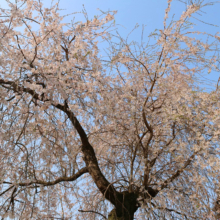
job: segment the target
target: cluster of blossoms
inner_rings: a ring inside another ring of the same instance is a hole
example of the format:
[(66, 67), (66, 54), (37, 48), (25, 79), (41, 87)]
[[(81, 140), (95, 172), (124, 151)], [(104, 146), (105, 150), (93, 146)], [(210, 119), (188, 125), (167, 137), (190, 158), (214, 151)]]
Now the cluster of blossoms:
[[(202, 1), (196, 1), (187, 7), (178, 20), (167, 26), (172, 0), (168, 0), (168, 6), (165, 12), (164, 29), (154, 34), (153, 44), (130, 44), (122, 38), (117, 38), (115, 44), (111, 28), (114, 24), (114, 12), (109, 12), (84, 22), (66, 24), (62, 21), (66, 17), (59, 14), (59, 3), (46, 8), (40, 0), (17, 0), (14, 4), (8, 1), (8, 9), (0, 9), (0, 168), (0, 216), (24, 219), (47, 219), (51, 218), (74, 219), (93, 219), (109, 215), (109, 218), (142, 219), (214, 219), (220, 211), (216, 200), (219, 190), (219, 170), (220, 108), (218, 82), (216, 88), (206, 91), (207, 86), (200, 82), (201, 74), (219, 71), (218, 66), (219, 59), (218, 52), (219, 36), (208, 34), (212, 42), (197, 38), (194, 34), (203, 35), (207, 33), (188, 31), (187, 23), (192, 15), (203, 7)], [(100, 41), (109, 42), (109, 61), (100, 56)]]

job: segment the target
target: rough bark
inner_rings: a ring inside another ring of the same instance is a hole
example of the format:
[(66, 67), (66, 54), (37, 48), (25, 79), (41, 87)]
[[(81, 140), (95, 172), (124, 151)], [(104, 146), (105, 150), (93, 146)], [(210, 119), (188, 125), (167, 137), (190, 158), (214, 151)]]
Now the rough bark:
[(111, 220), (134, 220), (134, 213), (138, 210), (139, 206), (137, 199), (140, 195), (144, 198), (148, 198), (157, 196), (158, 191), (151, 188), (152, 187), (145, 186), (146, 192), (142, 196), (141, 192), (130, 192), (126, 191), (124, 192), (120, 192), (116, 191), (112, 184), (107, 180), (101, 171), (96, 156), (93, 146), (89, 142), (87, 135), (74, 113), (70, 110), (66, 101), (62, 104), (58, 103), (54, 103), (53, 101), (48, 99), (46, 100), (39, 94), (30, 88), (25, 87), (16, 83), (12, 81), (6, 81), (0, 78), (0, 84), (10, 85), (12, 90), (16, 93), (20, 93), (24, 92), (29, 94), (35, 99), (43, 102), (47, 101), (51, 102), (51, 105), (60, 110), (64, 112), (68, 117), (72, 123), (79, 135), (82, 143), (81, 149), (84, 156), (84, 160), (86, 164), (86, 167), (80, 170), (78, 173), (71, 177), (65, 178), (59, 178), (52, 182), (37, 182), (46, 185), (52, 185), (58, 183), (58, 182), (74, 180), (83, 174), (88, 172), (91, 176), (94, 182), (98, 188), (105, 198), (109, 200), (115, 207), (109, 214), (108, 219)]
[(130, 193), (126, 191), (125, 192), (119, 193), (117, 195), (117, 202), (114, 209), (110, 212), (108, 216), (108, 220), (133, 220), (134, 218), (134, 213), (137, 211), (138, 207), (139, 207), (137, 202), (138, 194), (133, 193), (133, 192)]

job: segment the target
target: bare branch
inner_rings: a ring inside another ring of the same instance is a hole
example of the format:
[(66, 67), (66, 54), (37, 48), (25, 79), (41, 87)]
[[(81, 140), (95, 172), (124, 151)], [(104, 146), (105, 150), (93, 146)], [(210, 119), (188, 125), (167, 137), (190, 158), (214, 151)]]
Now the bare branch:
[(96, 211), (90, 210), (85, 210), (87, 211), (83, 210), (77, 210), (80, 212), (87, 213), (88, 212), (97, 214), (101, 216), (105, 219), (107, 219), (104, 215)]

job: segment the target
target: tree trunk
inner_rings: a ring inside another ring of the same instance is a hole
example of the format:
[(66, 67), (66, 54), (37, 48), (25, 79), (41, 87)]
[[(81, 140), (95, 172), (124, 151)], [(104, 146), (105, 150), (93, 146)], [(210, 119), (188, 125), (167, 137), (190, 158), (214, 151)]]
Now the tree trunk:
[(114, 208), (109, 214), (108, 216), (108, 220), (123, 220), (123, 217), (117, 217), (116, 211)]
[(126, 191), (117, 195), (117, 201), (118, 201), (114, 209), (110, 212), (108, 216), (108, 220), (133, 220), (134, 218), (134, 214), (138, 208), (137, 200), (138, 196), (138, 195), (134, 193), (130, 193)]

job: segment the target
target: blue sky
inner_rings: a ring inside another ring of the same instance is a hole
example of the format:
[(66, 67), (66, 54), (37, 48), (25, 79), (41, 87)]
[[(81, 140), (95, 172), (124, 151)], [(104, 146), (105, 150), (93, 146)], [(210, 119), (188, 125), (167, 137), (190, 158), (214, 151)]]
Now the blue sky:
[[(120, 24), (121, 25), (118, 29), (121, 35), (125, 36), (133, 29), (136, 24), (140, 25), (140, 34), (141, 32), (141, 26), (146, 25), (145, 29), (146, 33), (150, 33), (156, 29), (163, 29), (163, 24), (164, 12), (167, 6), (167, 0), (60, 0), (60, 5), (62, 9), (66, 9), (61, 13), (66, 14), (73, 12), (78, 12), (82, 11), (84, 5), (90, 19), (91, 19), (96, 15), (100, 14), (99, 9), (103, 11), (114, 10), (119, 11), (115, 17), (116, 24)], [(213, 6), (206, 7), (203, 13), (200, 14), (203, 16), (197, 15), (197, 18), (207, 22), (216, 24), (220, 23), (220, 3)], [(171, 8), (171, 14), (175, 13), (177, 19), (186, 7), (181, 3), (177, 0), (173, 0)], [(213, 27), (197, 21), (194, 19), (199, 30), (215, 33), (214, 32), (220, 32), (220, 27)], [(6, 7), (6, 0), (0, 0), (0, 7)], [(141, 37), (136, 32), (135, 36), (130, 36), (133, 38), (130, 40), (137, 40)], [(45, 5), (49, 5), (52, 0), (41, 0)], [(206, 0), (203, 2), (211, 2), (211, 0)], [(12, 2), (15, 0), (9, 0)]]
[[(67, 10), (62, 12), (67, 13), (81, 11), (84, 5), (90, 19), (91, 19), (96, 15), (100, 13), (97, 9), (101, 9), (103, 11), (114, 10), (118, 11), (115, 17), (115, 23), (121, 26), (118, 26), (118, 31), (121, 36), (126, 37), (135, 26), (137, 23), (141, 26), (129, 36), (129, 41), (140, 41), (141, 37), (142, 25), (145, 25), (144, 32), (144, 40), (146, 43), (148, 39), (148, 35), (156, 29), (163, 29), (163, 25), (164, 13), (167, 6), (167, 0), (81, 0), (75, 1), (65, 0), (61, 0), (61, 5), (63, 9)], [(203, 8), (201, 12), (195, 15), (196, 18), (202, 20), (191, 19), (196, 25), (193, 30), (203, 31), (213, 34), (220, 31), (220, 27), (217, 27), (203, 23), (201, 20), (211, 24), (218, 25), (220, 22), (220, 3), (213, 6), (208, 6)], [(177, 20), (185, 9), (185, 5), (176, 0), (173, 0), (171, 7), (171, 12), (169, 18), (171, 18), (172, 14), (175, 14), (174, 20)], [(216, 72), (206, 76), (203, 80), (207, 81), (207, 79), (215, 80), (214, 85), (216, 82), (220, 74)], [(205, 0), (204, 3), (210, 3), (210, 0)]]
[[(84, 4), (85, 8), (88, 13), (88, 16), (92, 18), (95, 15), (99, 13), (98, 8), (104, 11), (112, 10), (116, 10), (118, 12), (115, 17), (116, 23), (122, 25), (119, 28), (119, 32), (126, 35), (134, 28), (137, 23), (142, 27), (142, 24), (146, 25), (152, 30), (159, 26), (163, 24), (164, 11), (167, 4), (165, 0), (153, 0), (149, 1), (139, 0), (100, 0), (85, 0), (83, 1), (78, 1), (75, 5), (73, 2), (73, 9), (77, 11), (82, 10), (82, 4)], [(68, 6), (68, 0), (63, 0), (61, 5)], [(70, 9), (67, 10), (70, 11)]]
[[(122, 25), (119, 29), (119, 32), (124, 35), (128, 34), (134, 27), (137, 23), (141, 26), (146, 24), (145, 31), (150, 32), (156, 29), (163, 29), (163, 24), (164, 12), (167, 6), (167, 0), (82, 0), (78, 1), (62, 0), (60, 4), (64, 10), (65, 8), (67, 13), (77, 11), (81, 11), (84, 5), (89, 17), (92, 18), (99, 13), (98, 8), (104, 11), (113, 10), (119, 11), (115, 17), (116, 23)], [(198, 13), (196, 16), (200, 19), (209, 23), (219, 24), (220, 19), (220, 4), (216, 4), (215, 6), (210, 6), (205, 8), (203, 13), (201, 13), (201, 17)], [(186, 7), (181, 3), (176, 0), (173, 1), (171, 8), (171, 13), (175, 13), (178, 18)], [(213, 28), (213, 27), (200, 22), (194, 19), (199, 29), (205, 30), (208, 32), (215, 32), (220, 31), (219, 27)], [(211, 2), (210, 0), (206, 0), (206, 2)], [(134, 38), (141, 36), (134, 36)]]
[[(136, 24), (140, 24), (139, 32), (135, 32), (131, 37), (130, 40), (136, 40), (140, 39), (142, 25), (146, 25), (145, 30), (145, 36), (147, 42), (147, 35), (156, 29), (163, 29), (163, 24), (164, 12), (167, 6), (167, 0), (60, 0), (60, 7), (65, 10), (61, 13), (65, 14), (82, 11), (84, 5), (90, 19), (91, 19), (96, 15), (100, 14), (99, 9), (103, 11), (114, 10), (118, 12), (115, 17), (116, 24), (120, 25), (122, 26), (118, 26), (118, 30), (121, 35), (125, 37), (135, 26)], [(220, 22), (220, 3), (213, 6), (209, 6), (204, 9), (204, 13), (197, 14), (196, 17), (200, 19), (209, 23), (218, 25)], [(184, 4), (179, 2), (178, 0), (173, 0), (171, 7), (171, 14), (175, 14), (177, 19), (181, 14), (185, 8)], [(196, 23), (196, 27), (201, 31), (206, 31), (210, 33), (220, 32), (220, 28), (207, 25), (194, 19), (193, 21)], [(0, 0), (0, 7), (4, 8), (7, 4), (6, 5), (6, 0)], [(45, 5), (49, 6), (52, 0), (41, 0)], [(211, 2), (211, 0), (202, 0), (205, 2)], [(12, 2), (15, 0), (9, 0)]]
[[(60, 4), (63, 9), (67, 9), (62, 13), (78, 12), (82, 10), (84, 6), (88, 14), (89, 19), (91, 19), (96, 15), (100, 13), (98, 9), (100, 9), (103, 11), (111, 11), (116, 10), (115, 21), (118, 25), (118, 31), (121, 36), (125, 37), (129, 34), (136, 24), (139, 24), (139, 28), (132, 33), (129, 38), (129, 41), (140, 41), (141, 39), (142, 25), (145, 25), (144, 32), (144, 41), (147, 42), (148, 40), (148, 35), (156, 29), (163, 29), (163, 22), (165, 10), (167, 6), (167, 0), (76, 0), (71, 1), (69, 0), (61, 0)], [(194, 30), (196, 30), (213, 34), (220, 32), (220, 3), (213, 6), (208, 6), (203, 8), (201, 12), (195, 15), (196, 19), (193, 18), (192, 17), (192, 22), (195, 23)], [(174, 20), (177, 20), (185, 9), (186, 6), (178, 0), (173, 0), (171, 7), (171, 12), (169, 18), (174, 14), (175, 14)], [(217, 80), (220, 74), (216, 72), (206, 76), (204, 80), (208, 79)], [(218, 27), (206, 24), (202, 21), (215, 25), (219, 25)], [(213, 2), (210, 0), (202, 0), (206, 3)], [(196, 20), (199, 19), (200, 21)]]
[[(119, 26), (117, 26), (119, 34), (123, 37), (127, 36), (135, 26), (137, 24), (141, 25), (138, 29), (129, 36), (129, 41), (140, 41), (141, 37), (142, 25), (145, 25), (144, 32), (144, 42), (147, 42), (148, 38), (148, 35), (156, 29), (163, 29), (163, 23), (164, 13), (167, 6), (167, 0), (60, 0), (60, 7), (65, 10), (60, 12), (63, 14), (68, 14), (74, 12), (81, 12), (84, 6), (88, 14), (89, 19), (92, 19), (95, 15), (99, 15), (100, 13), (99, 9), (103, 11), (111, 11), (115, 10), (118, 12), (115, 16), (115, 23)], [(211, 24), (220, 25), (220, 3), (210, 6), (204, 8), (201, 13), (197, 14), (196, 13), (196, 17), (201, 20)], [(220, 31), (220, 27), (216, 27), (209, 25), (207, 25), (195, 19), (191, 20), (196, 23), (194, 30), (205, 31), (209, 33), (213, 34)], [(185, 8), (184, 4), (177, 0), (173, 0), (171, 7), (171, 12), (170, 16), (175, 13), (175, 20), (179, 18)], [(214, 73), (214, 75), (210, 75), (207, 77), (215, 80), (219, 77), (219, 73)], [(41, 0), (45, 5), (49, 6), (52, 0)], [(4, 7), (6, 4), (6, 0), (0, 0), (0, 6)], [(76, 21), (80, 21), (83, 17), (78, 14), (76, 17)], [(66, 22), (72, 18), (70, 15), (65, 22)], [(205, 3), (210, 2), (212, 0), (204, 0)]]

